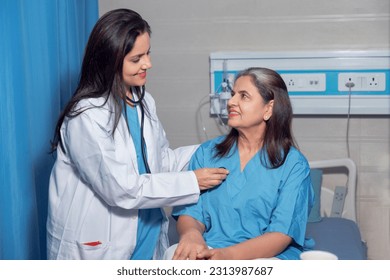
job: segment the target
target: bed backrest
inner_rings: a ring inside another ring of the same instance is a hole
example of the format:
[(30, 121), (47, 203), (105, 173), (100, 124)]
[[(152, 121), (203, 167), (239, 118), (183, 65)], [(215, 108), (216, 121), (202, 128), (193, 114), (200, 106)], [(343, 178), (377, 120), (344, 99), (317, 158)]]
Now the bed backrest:
[(323, 179), (321, 187), (321, 204), (320, 206), (321, 216), (326, 217), (331, 216), (333, 202), (335, 194), (335, 190), (336, 186), (345, 186), (347, 191), (344, 202), (344, 206), (341, 212), (341, 217), (347, 218), (356, 222), (357, 221), (356, 214), (356, 195), (357, 173), (357, 168), (355, 163), (349, 158), (343, 158), (339, 159), (310, 161), (309, 163), (312, 169), (321, 169), (323, 172)]

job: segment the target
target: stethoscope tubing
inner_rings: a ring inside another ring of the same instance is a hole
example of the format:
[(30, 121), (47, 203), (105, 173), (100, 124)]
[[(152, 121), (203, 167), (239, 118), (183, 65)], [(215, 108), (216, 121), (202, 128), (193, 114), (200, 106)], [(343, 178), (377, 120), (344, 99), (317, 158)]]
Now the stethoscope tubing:
[[(149, 165), (147, 160), (146, 151), (146, 143), (144, 137), (144, 114), (145, 116), (144, 109), (144, 105), (142, 102), (144, 98), (145, 94), (145, 88), (144, 84), (141, 88), (141, 94), (138, 100), (134, 100), (126, 96), (126, 99), (130, 102), (135, 105), (140, 105), (141, 115), (141, 124), (140, 128), (141, 136), (141, 145), (142, 157), (145, 165), (146, 173), (151, 173)], [(136, 91), (132, 91), (133, 93)]]

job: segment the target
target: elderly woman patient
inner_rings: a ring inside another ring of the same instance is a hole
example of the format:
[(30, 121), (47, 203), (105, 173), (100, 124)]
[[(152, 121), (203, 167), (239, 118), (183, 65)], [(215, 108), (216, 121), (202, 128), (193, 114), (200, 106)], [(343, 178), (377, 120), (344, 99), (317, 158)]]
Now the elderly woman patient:
[(228, 103), (228, 124), (231, 128), (228, 135), (215, 138), (202, 144), (192, 157), (190, 165), (192, 169), (207, 167), (224, 167), (230, 171), (229, 176), (218, 186), (202, 193), (198, 202), (190, 205), (175, 207), (172, 214), (177, 221), (177, 230), (180, 237), (179, 243), (170, 247), (165, 254), (165, 259), (255, 259), (259, 258), (298, 259), (301, 252), (305, 250), (305, 235), (307, 219), (314, 200), (314, 195), (310, 178), (310, 169), (307, 159), (298, 149), (291, 131), (292, 109), (285, 83), (279, 74), (272, 70), (264, 68), (249, 68), (239, 73), (235, 80), (231, 98)]

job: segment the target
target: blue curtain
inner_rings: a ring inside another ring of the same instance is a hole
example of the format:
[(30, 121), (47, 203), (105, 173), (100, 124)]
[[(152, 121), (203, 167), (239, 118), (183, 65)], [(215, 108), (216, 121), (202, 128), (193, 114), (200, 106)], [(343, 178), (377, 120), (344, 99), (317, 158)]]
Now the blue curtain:
[(83, 52), (90, 32), (98, 17), (98, 0), (1, 0), (0, 5), (0, 259), (46, 259), (46, 224), (49, 175), (55, 158), (49, 152), (55, 124), (61, 110), (72, 94), (77, 84)]

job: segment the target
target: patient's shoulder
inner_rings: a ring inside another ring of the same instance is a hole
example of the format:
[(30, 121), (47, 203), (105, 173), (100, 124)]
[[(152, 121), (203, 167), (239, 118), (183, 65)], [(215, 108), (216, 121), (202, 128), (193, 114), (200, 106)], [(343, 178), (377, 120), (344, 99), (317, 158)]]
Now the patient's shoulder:
[(200, 147), (203, 149), (214, 149), (215, 146), (220, 143), (225, 139), (225, 136), (219, 136), (212, 139), (206, 141), (201, 144)]
[(309, 165), (308, 161), (304, 154), (296, 148), (295, 147), (291, 147), (286, 158), (286, 162), (289, 163), (299, 163), (307, 168)]

